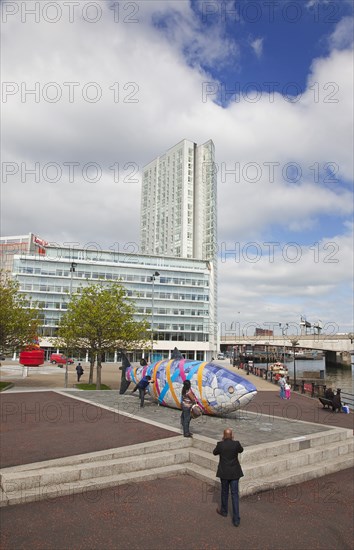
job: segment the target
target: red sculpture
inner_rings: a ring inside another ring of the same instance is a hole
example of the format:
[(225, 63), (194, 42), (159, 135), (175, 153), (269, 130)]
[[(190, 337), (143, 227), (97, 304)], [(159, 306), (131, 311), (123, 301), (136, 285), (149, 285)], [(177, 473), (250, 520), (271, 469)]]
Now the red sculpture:
[(23, 351), (20, 352), (19, 357), (19, 363), (27, 367), (36, 367), (42, 365), (44, 362), (44, 350), (42, 350), (38, 344), (30, 344), (25, 347)]

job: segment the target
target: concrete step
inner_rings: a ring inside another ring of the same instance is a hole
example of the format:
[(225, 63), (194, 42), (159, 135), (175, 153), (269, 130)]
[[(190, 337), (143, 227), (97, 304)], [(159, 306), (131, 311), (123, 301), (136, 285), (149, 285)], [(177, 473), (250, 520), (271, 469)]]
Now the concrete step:
[(68, 466), (79, 465), (83, 463), (113, 460), (128, 457), (138, 456), (163, 451), (189, 448), (192, 444), (192, 440), (176, 435), (176, 437), (163, 439), (144, 443), (94, 452), (43, 461), (11, 467), (3, 468), (0, 474), (1, 481), (1, 474), (5, 473), (35, 470), (48, 468), (52, 468), (56, 466), (62, 467), (66, 465)]
[(107, 460), (90, 461), (86, 463), (80, 462), (81, 463), (74, 462), (70, 465), (65, 461), (64, 465), (55, 465), (49, 468), (48, 463), (45, 468), (40, 467), (36, 469), (22, 470), (2, 471), (1, 476), (1, 487), (7, 494), (20, 490), (27, 490), (38, 487), (45, 487), (53, 485), (60, 485), (68, 483), (73, 483), (87, 479), (95, 479), (107, 476), (108, 472), (111, 475), (128, 474), (136, 471), (157, 469), (163, 467), (175, 464), (180, 464), (189, 462), (189, 447), (180, 449), (172, 449), (168, 451), (163, 451)]
[[(1, 473), (1, 505), (16, 504), (92, 490), (98, 490), (112, 486), (128, 485), (139, 481), (155, 479), (164, 476), (188, 473), (214, 487), (220, 483), (215, 474), (219, 458), (211, 454), (216, 443), (205, 437), (199, 436), (189, 439), (177, 437), (148, 443), (38, 463), (3, 469)], [(245, 475), (241, 483), (241, 494), (246, 495), (319, 477), (338, 470), (351, 467), (353, 463), (354, 439), (351, 430), (333, 429), (307, 436), (250, 447), (241, 455), (241, 462)]]
[[(333, 459), (327, 460), (319, 464), (312, 464), (295, 468), (291, 470), (284, 470), (283, 472), (272, 475), (250, 479), (247, 474), (241, 479), (239, 488), (240, 496), (245, 496), (279, 488), (293, 485), (321, 477), (344, 469), (351, 468), (354, 466), (353, 456), (345, 455)], [(187, 473), (203, 481), (212, 487), (218, 487), (220, 483), (214, 472), (210, 469), (201, 467), (194, 463), (187, 464)]]
[[(279, 455), (264, 456), (262, 462), (258, 456), (258, 451), (253, 454), (252, 449), (246, 450), (239, 457), (241, 465), (246, 476), (251, 479), (260, 478), (274, 474), (280, 473), (285, 470), (291, 470), (309, 464), (319, 464), (325, 460), (345, 455), (352, 454), (354, 449), (354, 437), (338, 442), (327, 443), (325, 447), (314, 446), (300, 450), (290, 450), (291, 444), (287, 446), (289, 452), (285, 453), (283, 447)], [(191, 462), (197, 464), (203, 468), (216, 472), (219, 459), (215, 456), (208, 452), (192, 447), (189, 452)], [(252, 462), (254, 455), (256, 460)]]
[[(150, 481), (158, 478), (169, 477), (187, 474), (187, 469), (185, 464), (173, 464), (173, 465), (154, 468), (147, 470), (132, 472), (125, 474), (107, 475), (102, 477), (91, 479), (87, 479), (53, 485), (42, 486), (38, 485), (29, 489), (18, 487), (16, 491), (7, 493), (2, 490), (0, 504), (1, 507), (11, 505), (21, 504), (43, 500), (52, 500), (62, 496), (73, 495), (79, 493), (85, 493), (89, 491), (99, 491), (106, 488), (112, 487), (116, 488), (115, 496), (116, 500), (134, 498), (136, 494), (136, 483), (144, 481)], [(125, 489), (119, 490), (124, 485)], [(127, 484), (131, 490), (127, 489)]]
[(268, 490), (273, 490), (282, 487), (286, 487), (321, 477), (345, 469), (354, 467), (353, 456), (345, 455), (332, 459), (326, 460), (318, 464), (311, 464), (299, 467), (292, 470), (287, 470), (272, 476), (250, 480), (246, 478), (242, 479), (240, 492), (241, 496), (259, 493)]
[[(344, 441), (353, 437), (353, 434), (351, 430), (339, 428), (332, 429), (296, 438), (291, 438), (279, 441), (273, 441), (269, 443), (257, 445), (245, 449), (241, 456), (242, 464), (259, 462), (264, 462), (264, 460), (284, 454), (290, 453), (313, 447), (326, 446), (334, 442)], [(210, 439), (200, 436), (193, 440), (193, 448), (201, 450), (211, 454), (215, 446), (215, 442), (211, 442)]]
[(327, 461), (341, 457), (353, 457), (354, 442), (353, 438), (351, 441), (335, 442), (328, 444), (324, 447), (318, 447), (310, 448), (284, 454), (278, 457), (274, 457), (270, 460), (265, 459), (263, 463), (257, 462), (253, 465), (248, 462), (245, 464), (241, 462), (245, 476), (249, 479), (263, 479), (274, 475), (281, 475), (285, 471), (290, 472), (295, 471), (302, 467), (309, 465), (320, 466)]

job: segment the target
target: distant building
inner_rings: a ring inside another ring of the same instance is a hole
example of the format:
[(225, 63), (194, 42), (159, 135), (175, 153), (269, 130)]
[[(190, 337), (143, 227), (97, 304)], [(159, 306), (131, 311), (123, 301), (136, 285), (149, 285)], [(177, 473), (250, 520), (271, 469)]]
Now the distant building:
[(273, 330), (257, 328), (255, 330), (255, 336), (273, 336)]
[(141, 221), (140, 225), (141, 241), (141, 252), (147, 254), (172, 256), (208, 260), (214, 260), (216, 252), (217, 238), (217, 195), (216, 174), (214, 160), (215, 152), (213, 142), (210, 140), (199, 146), (194, 142), (184, 139), (166, 152), (152, 161), (143, 168), (141, 203)]
[[(215, 327), (209, 320), (215, 318), (213, 294), (213, 270), (211, 262), (201, 260), (126, 253), (87, 249), (74, 249), (47, 242), (31, 233), (26, 236), (0, 238), (0, 249), (2, 258), (13, 278), (19, 282), (21, 292), (26, 293), (32, 303), (40, 306), (43, 320), (39, 335), (41, 347), (46, 350), (47, 356), (57, 349), (50, 338), (56, 336), (61, 315), (66, 311), (71, 292), (76, 292), (79, 287), (93, 282), (104, 281), (107, 285), (112, 281), (120, 281), (127, 291), (127, 298), (134, 301), (137, 312), (136, 316), (137, 320), (144, 318), (153, 323), (154, 343), (154, 354), (162, 358), (169, 358), (175, 346), (188, 358), (198, 360), (210, 360), (216, 349)], [(113, 361), (116, 357), (116, 353), (106, 355), (106, 361)], [(142, 353), (133, 349), (134, 353), (133, 359), (138, 360)], [(154, 287), (154, 310), (152, 313), (152, 293)], [(152, 274), (159, 273), (152, 286)]]
[(210, 295), (209, 322), (214, 331), (213, 340), (217, 343), (217, 197), (217, 182), (215, 166), (215, 149), (212, 139), (201, 145), (184, 139), (150, 162), (143, 169), (141, 201), (141, 218), (140, 222), (141, 252), (145, 254), (203, 260), (209, 262), (210, 276)]

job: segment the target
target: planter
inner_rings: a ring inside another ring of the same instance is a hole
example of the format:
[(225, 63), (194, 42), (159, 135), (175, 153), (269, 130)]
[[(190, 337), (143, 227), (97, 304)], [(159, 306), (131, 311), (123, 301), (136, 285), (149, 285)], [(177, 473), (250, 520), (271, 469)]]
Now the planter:
[(33, 350), (29, 351), (24, 351), (20, 352), (19, 357), (19, 363), (27, 367), (37, 367), (43, 364), (44, 362), (44, 350)]

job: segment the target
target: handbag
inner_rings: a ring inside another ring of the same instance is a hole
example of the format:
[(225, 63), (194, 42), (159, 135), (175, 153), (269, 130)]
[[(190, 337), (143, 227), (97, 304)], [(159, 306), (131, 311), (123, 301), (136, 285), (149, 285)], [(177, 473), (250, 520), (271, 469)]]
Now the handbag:
[(202, 416), (202, 411), (198, 404), (193, 404), (191, 408), (191, 418), (193, 418), (194, 419), (199, 417)]

